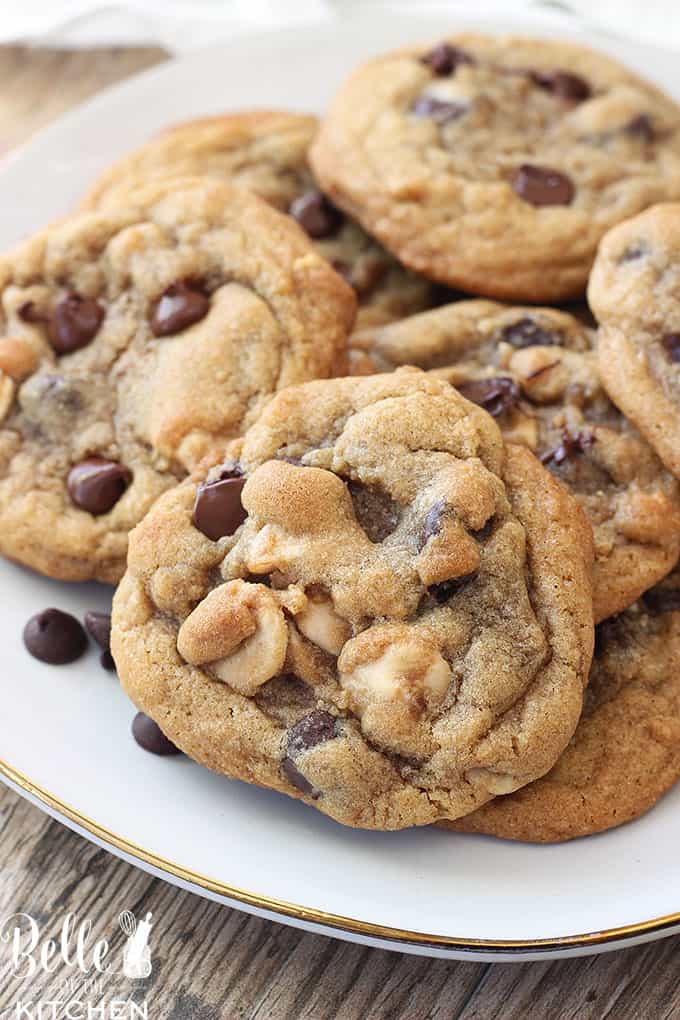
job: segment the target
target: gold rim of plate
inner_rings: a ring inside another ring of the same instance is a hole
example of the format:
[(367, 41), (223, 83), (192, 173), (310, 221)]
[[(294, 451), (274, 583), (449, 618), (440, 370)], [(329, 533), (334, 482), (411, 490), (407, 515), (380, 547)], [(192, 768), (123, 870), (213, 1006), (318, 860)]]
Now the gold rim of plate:
[(53, 795), (0, 758), (0, 777), (87, 832), (103, 843), (127, 856), (192, 885), (245, 906), (256, 908), (284, 918), (289, 918), (349, 934), (423, 948), (436, 948), (474, 952), (488, 951), (505, 952), (550, 951), (589, 946), (596, 946), (662, 931), (680, 924), (680, 912), (620, 927), (581, 934), (539, 940), (507, 940), (475, 939), (430, 934), (396, 928), (334, 914), (266, 896), (233, 886), (180, 865), (148, 850), (113, 832)]

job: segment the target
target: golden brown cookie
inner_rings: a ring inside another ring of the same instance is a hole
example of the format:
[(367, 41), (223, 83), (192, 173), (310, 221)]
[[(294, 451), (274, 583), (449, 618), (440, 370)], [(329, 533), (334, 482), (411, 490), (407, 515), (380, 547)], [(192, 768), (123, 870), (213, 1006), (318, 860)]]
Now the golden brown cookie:
[(592, 649), (591, 535), (578, 506), (526, 448), (504, 444), (492, 418), (442, 381), (410, 368), (389, 375), (331, 380), (287, 389), (273, 399), (229, 459), (163, 496), (131, 537), (128, 570), (114, 601), (112, 648), (124, 688), (142, 711), (153, 718), (171, 740), (199, 762), (219, 772), (295, 796), (345, 824), (390, 830), (466, 814), (501, 791), (515, 789), (551, 768), (577, 726)]
[(581, 720), (569, 746), (553, 769), (540, 780), (507, 797), (499, 797), (476, 812), (456, 822), (443, 824), (458, 831), (482, 833), (529, 842), (557, 842), (602, 831), (631, 821), (650, 809), (680, 776), (680, 574), (674, 574), (624, 614), (598, 627), (595, 656)]
[(273, 392), (284, 386), (338, 371), (354, 316), (354, 294), (313, 248), (295, 223), (252, 195), (206, 178), (187, 178), (131, 192), (125, 206), (74, 216), (54, 224), (0, 260), (0, 552), (43, 573), (66, 580), (118, 580), (123, 573), (128, 534), (161, 492), (178, 482), (205, 456), (248, 428)]
[(182, 174), (207, 175), (250, 189), (283, 212), (291, 213), (312, 239), (316, 247), (355, 290), (358, 300), (358, 323), (367, 326), (391, 321), (432, 306), (436, 290), (429, 281), (407, 271), (357, 224), (331, 205), (318, 189), (307, 163), (307, 151), (319, 126), (316, 116), (272, 111), (240, 112), (191, 121), (168, 129), (121, 159), (102, 174), (83, 200), (83, 208), (105, 208), (112, 203), (125, 203), (129, 191), (142, 182), (164, 180)]
[(455, 36), (433, 47), (419, 46), (378, 57), (359, 67), (339, 89), (311, 150), (310, 159), (320, 185), (334, 201), (412, 269), (444, 284), (489, 297), (540, 302), (562, 301), (583, 293), (599, 240), (609, 228), (655, 202), (680, 197), (680, 109), (671, 99), (603, 54), (569, 42), (468, 33)]
[(406, 363), (435, 370), (495, 417), (506, 439), (528, 446), (581, 504), (592, 526), (595, 540), (594, 609), (596, 622), (622, 611), (672, 569), (680, 554), (680, 487), (639, 432), (612, 404), (601, 384), (592, 330), (568, 314), (545, 308), (513, 307), (480, 300), (462, 301), (376, 329), (360, 331), (350, 339), (350, 365), (356, 374), (387, 370)]
[(639, 428), (671, 471), (680, 478), (680, 203), (657, 206), (622, 224), (607, 234), (600, 247), (589, 286), (590, 300), (600, 325), (598, 342), (602, 377), (612, 399)]

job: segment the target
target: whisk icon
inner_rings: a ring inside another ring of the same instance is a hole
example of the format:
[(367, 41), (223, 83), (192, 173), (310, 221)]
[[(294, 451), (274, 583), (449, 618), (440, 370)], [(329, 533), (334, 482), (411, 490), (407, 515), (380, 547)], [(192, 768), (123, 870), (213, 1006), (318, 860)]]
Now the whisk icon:
[(127, 937), (127, 942), (123, 952), (123, 974), (130, 979), (148, 978), (152, 971), (150, 952), (148, 941), (151, 928), (152, 913), (147, 913), (146, 917), (138, 924), (134, 914), (130, 911), (126, 910), (119, 915), (119, 924), (123, 932)]

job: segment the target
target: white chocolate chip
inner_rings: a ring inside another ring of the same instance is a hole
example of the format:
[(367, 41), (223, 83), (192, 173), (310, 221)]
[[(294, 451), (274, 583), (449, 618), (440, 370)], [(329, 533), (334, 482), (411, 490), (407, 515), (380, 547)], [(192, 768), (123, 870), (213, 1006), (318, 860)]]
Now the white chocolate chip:
[(295, 617), (296, 624), (301, 633), (313, 643), (332, 655), (338, 655), (351, 635), (351, 629), (347, 621), (338, 615), (329, 599), (308, 597), (305, 609)]
[(181, 626), (177, 642), (178, 651), (187, 661), (195, 665), (208, 665), (213, 674), (242, 694), (251, 695), (262, 685), (281, 671), (285, 661), (288, 631), (283, 612), (275, 593), (263, 585), (233, 580), (212, 591), (194, 610)]
[(515, 776), (505, 773), (496, 773), (484, 767), (475, 767), (467, 771), (465, 778), (476, 787), (483, 789), (494, 796), (510, 794), (522, 786), (523, 782)]
[(451, 680), (450, 667), (439, 653), (432, 650), (429, 657), (424, 657), (422, 648), (417, 644), (403, 642), (389, 646), (378, 659), (356, 667), (352, 674), (340, 677), (343, 687), (352, 690), (359, 699), (373, 696), (381, 698), (395, 698), (401, 696), (409, 689), (417, 689), (434, 696), (435, 700), (440, 700), (448, 688)]
[(2, 371), (0, 371), (0, 424), (8, 416), (13, 402), (16, 390), (16, 385), (12, 379)]

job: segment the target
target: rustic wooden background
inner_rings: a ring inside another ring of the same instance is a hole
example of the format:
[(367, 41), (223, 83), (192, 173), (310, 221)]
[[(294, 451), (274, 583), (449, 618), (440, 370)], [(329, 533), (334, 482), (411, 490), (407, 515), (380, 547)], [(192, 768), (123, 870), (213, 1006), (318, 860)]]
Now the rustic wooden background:
[[(118, 912), (127, 907), (139, 917), (151, 910), (156, 920), (153, 935), (154, 972), (148, 981), (138, 983), (135, 998), (146, 996), (152, 1020), (438, 1020), (657, 1020), (680, 1018), (680, 984), (675, 953), (680, 947), (680, 937), (633, 949), (578, 960), (507, 965), (447, 962), (364, 948), (256, 919), (182, 892), (123, 863), (75, 835), (0, 786), (0, 919), (20, 910), (31, 914), (49, 932), (70, 911), (92, 920), (96, 932), (110, 938), (118, 950), (124, 937), (116, 927)], [(74, 53), (0, 46), (0, 147), (6, 151), (68, 108), (104, 86), (167, 57), (157, 49), (107, 49)], [(70, 972), (61, 966), (47, 980), (31, 982), (30, 996), (47, 1000), (58, 995)], [(8, 1017), (21, 989), (0, 960), (0, 1015)], [(119, 993), (125, 999), (131, 984), (115, 974), (89, 999), (93, 1005)], [(80, 993), (73, 989), (66, 1001), (77, 999)]]

